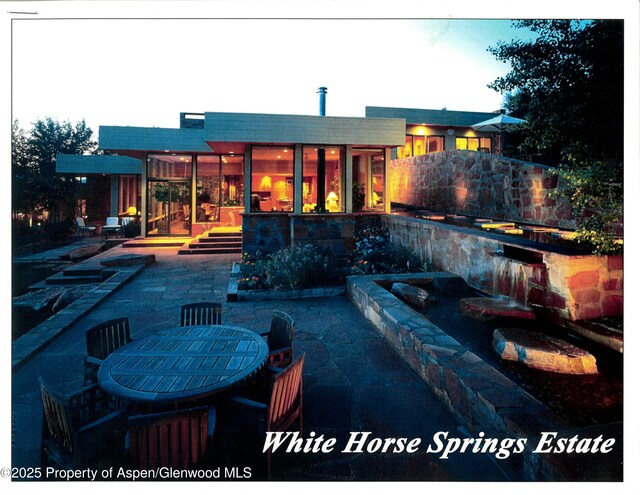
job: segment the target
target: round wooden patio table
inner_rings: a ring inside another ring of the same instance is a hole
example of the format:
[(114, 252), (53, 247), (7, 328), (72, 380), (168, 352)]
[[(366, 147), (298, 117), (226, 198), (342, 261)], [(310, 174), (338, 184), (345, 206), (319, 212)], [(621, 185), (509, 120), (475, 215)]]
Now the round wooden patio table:
[(149, 405), (169, 403), (179, 403), (201, 398), (224, 391), (254, 375), (265, 363), (268, 352), (268, 346), (264, 339), (256, 333), (241, 327), (225, 325), (203, 325), (177, 328), (135, 340), (110, 354), (100, 366), (98, 374), (98, 385), (108, 393), (126, 400)]

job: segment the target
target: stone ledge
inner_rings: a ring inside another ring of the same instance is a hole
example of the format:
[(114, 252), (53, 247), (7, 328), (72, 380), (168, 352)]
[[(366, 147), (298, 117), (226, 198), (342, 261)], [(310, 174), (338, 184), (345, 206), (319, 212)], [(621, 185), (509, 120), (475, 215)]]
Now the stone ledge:
[[(404, 304), (403, 310), (414, 315), (406, 319), (389, 318), (389, 313), (384, 307), (393, 307), (397, 309), (398, 299), (375, 282), (414, 280), (422, 278), (432, 278), (448, 283), (447, 278), (460, 278), (455, 275), (446, 273), (347, 277), (347, 296), (363, 315), (367, 318), (394, 349), (416, 372), (466, 428), (476, 434), (481, 431), (508, 438), (533, 438), (540, 435), (540, 431), (555, 431), (568, 430), (569, 426), (550, 409), (436, 326), (424, 319), (424, 331), (415, 328), (416, 321), (423, 317)], [(519, 478), (525, 480), (543, 479), (561, 464), (557, 458), (548, 460), (532, 453), (530, 448), (508, 468)], [(407, 324), (411, 320), (411, 329)]]
[(116, 291), (130, 279), (144, 269), (147, 265), (136, 265), (125, 270), (119, 271), (106, 282), (96, 286), (92, 291), (87, 293), (20, 337), (12, 342), (12, 370), (16, 368), (25, 362), (47, 344), (69, 328), (90, 311), (101, 301), (112, 293)]
[[(236, 283), (235, 300), (240, 301), (282, 300), (293, 299), (314, 298), (340, 296), (345, 294), (346, 290), (345, 286), (333, 287), (324, 287), (308, 289), (283, 291), (277, 290), (245, 290), (237, 289), (237, 281)], [(227, 301), (230, 301), (229, 297), (233, 297), (233, 281), (231, 281), (229, 287), (229, 291), (227, 295)]]
[(586, 351), (560, 339), (547, 336), (541, 333), (524, 330), (517, 328), (496, 328), (493, 334), (493, 349), (503, 359), (517, 362), (529, 367), (557, 373), (572, 374), (598, 374), (595, 357)]

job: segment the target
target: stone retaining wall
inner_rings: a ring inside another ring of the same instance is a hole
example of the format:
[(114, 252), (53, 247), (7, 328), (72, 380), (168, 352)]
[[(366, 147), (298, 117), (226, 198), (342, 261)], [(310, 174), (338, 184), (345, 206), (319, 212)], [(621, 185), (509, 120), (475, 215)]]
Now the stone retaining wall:
[(402, 216), (388, 215), (382, 218), (382, 224), (389, 229), (393, 241), (406, 246), (437, 270), (444, 270), (459, 275), (471, 286), (492, 295), (506, 295), (522, 303), (567, 320), (582, 320), (622, 315), (623, 305), (623, 267), (622, 256), (566, 255), (526, 247), (526, 251), (536, 252), (540, 259), (540, 263), (526, 263), (495, 254), (504, 252), (505, 245), (523, 249), (521, 245), (494, 238), (479, 231), (445, 225), (426, 220)]
[(355, 248), (354, 233), (360, 226), (378, 224), (380, 219), (378, 214), (305, 214), (299, 215), (288, 213), (277, 212), (275, 213), (243, 214), (243, 252), (254, 254), (258, 251), (265, 253), (273, 253), (293, 244), (313, 244), (331, 251), (335, 256), (345, 256)]
[(598, 464), (592, 456), (583, 464), (568, 456), (532, 453), (542, 432), (558, 432), (561, 437), (594, 437), (603, 432), (609, 436), (612, 429), (619, 435), (621, 431), (620, 425), (598, 426), (590, 428), (572, 428), (547, 407), (418, 313), (414, 311), (378, 284), (376, 280), (413, 282), (421, 279), (452, 279), (459, 278), (445, 273), (359, 276), (347, 278), (347, 294), (350, 300), (406, 362), (410, 365), (473, 436), (483, 432), (487, 438), (527, 438), (526, 451), (499, 462), (515, 479), (543, 481), (581, 480), (599, 478), (606, 479), (611, 473), (597, 473), (598, 469), (606, 469), (602, 463)]
[(437, 212), (466, 215), (572, 229), (576, 227), (569, 203), (565, 199), (557, 200), (547, 197), (558, 185), (558, 176), (551, 174), (552, 168), (518, 160), (466, 150), (457, 150), (432, 153), (415, 157), (393, 160), (388, 167), (389, 196), (392, 202), (423, 208)]

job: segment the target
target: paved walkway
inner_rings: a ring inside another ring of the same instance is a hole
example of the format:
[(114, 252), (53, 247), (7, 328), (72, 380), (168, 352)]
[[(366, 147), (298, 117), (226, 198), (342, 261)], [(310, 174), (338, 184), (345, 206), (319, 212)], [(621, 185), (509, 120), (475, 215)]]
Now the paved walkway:
[(87, 315), (14, 371), (12, 379), (13, 419), (14, 423), (13, 466), (38, 466), (40, 461), (41, 404), (38, 387), (38, 376), (66, 391), (81, 386), (84, 351), (84, 331), (96, 323), (119, 316), (129, 316), (132, 329), (132, 338), (136, 338), (178, 325), (179, 307), (186, 302), (209, 301), (224, 302), (223, 321), (256, 330), (268, 328), (273, 309), (280, 309), (292, 315), (296, 322), (295, 353), (307, 352), (304, 376), (304, 433), (338, 438), (338, 445), (343, 447), (350, 432), (372, 432), (372, 437), (422, 438), (421, 448), (414, 454), (346, 454), (337, 449), (331, 454), (300, 454), (276, 460), (278, 477), (288, 480), (440, 480), (470, 481), (505, 480), (502, 471), (490, 457), (481, 454), (455, 455), (445, 460), (424, 452), (437, 431), (447, 431), (454, 437), (464, 438), (455, 419), (421, 380), (391, 349), (345, 297), (294, 300), (226, 303), (226, 293), (231, 265), (237, 255), (176, 256), (177, 248), (152, 248), (122, 249), (118, 247), (111, 250), (111, 254), (140, 253), (156, 255), (156, 263), (147, 267), (102, 301)]

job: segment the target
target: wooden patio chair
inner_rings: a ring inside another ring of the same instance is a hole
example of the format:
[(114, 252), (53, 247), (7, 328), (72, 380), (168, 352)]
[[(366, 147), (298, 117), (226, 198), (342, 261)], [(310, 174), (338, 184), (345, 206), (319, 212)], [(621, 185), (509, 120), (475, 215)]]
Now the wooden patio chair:
[(259, 334), (266, 338), (269, 350), (268, 359), (267, 363), (271, 366), (282, 368), (291, 364), (293, 356), (293, 350), (292, 345), (294, 329), (295, 324), (293, 318), (284, 312), (274, 309), (269, 331)]
[(128, 422), (129, 428), (126, 445), (131, 466), (137, 469), (154, 469), (158, 467), (186, 468), (200, 465), (207, 454), (207, 448), (211, 448), (216, 419), (216, 409), (211, 406), (201, 406), (196, 408), (134, 416), (130, 417)]
[(91, 466), (102, 460), (113, 465), (122, 457), (126, 426), (126, 411), (114, 408), (108, 397), (94, 384), (68, 396), (53, 390), (40, 377), (40, 383), (43, 411), (42, 448), (42, 466), (56, 466), (66, 469), (73, 469)]
[(181, 308), (181, 315), (180, 326), (205, 325), (218, 325), (222, 324), (222, 306), (220, 303), (202, 302), (183, 305)]
[[(303, 424), (302, 415), (303, 398), (302, 389), (302, 376), (305, 358), (304, 352), (299, 358), (284, 370), (272, 367), (268, 367), (263, 375), (269, 382), (266, 395), (251, 397), (231, 396), (226, 404), (228, 408), (225, 412), (230, 422), (232, 418), (239, 419), (242, 424), (240, 432), (244, 435), (251, 433), (263, 443), (265, 432), (286, 432), (297, 420), (298, 424), (298, 431), (302, 433)], [(271, 477), (271, 452), (267, 451), (267, 473), (270, 480)], [(257, 387), (258, 395), (261, 389)]]
[(92, 327), (87, 330), (85, 335), (87, 356), (85, 357), (84, 376), (84, 381), (85, 385), (93, 383), (97, 383), (97, 375), (99, 367), (106, 357), (114, 351), (132, 341), (128, 317), (122, 317), (101, 323)]

